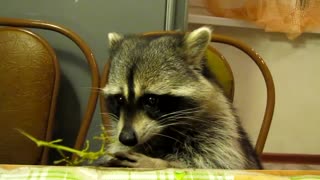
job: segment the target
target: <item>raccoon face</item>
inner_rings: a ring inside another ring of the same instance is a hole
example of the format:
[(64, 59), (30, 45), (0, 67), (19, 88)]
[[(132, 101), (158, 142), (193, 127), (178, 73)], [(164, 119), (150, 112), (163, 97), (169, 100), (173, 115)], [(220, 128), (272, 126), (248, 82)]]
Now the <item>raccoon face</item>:
[(114, 134), (121, 143), (126, 146), (135, 146), (145, 143), (153, 137), (165, 135), (161, 134), (166, 128), (177, 125), (183, 125), (183, 117), (195, 110), (199, 106), (197, 101), (208, 84), (201, 75), (202, 60), (206, 49), (211, 37), (211, 29), (204, 27), (187, 34), (162, 35), (158, 36), (141, 36), (137, 35), (129, 36), (124, 36), (114, 33), (109, 33), (110, 57), (111, 61), (108, 79), (108, 82), (103, 89), (107, 104), (110, 119), (113, 125)]

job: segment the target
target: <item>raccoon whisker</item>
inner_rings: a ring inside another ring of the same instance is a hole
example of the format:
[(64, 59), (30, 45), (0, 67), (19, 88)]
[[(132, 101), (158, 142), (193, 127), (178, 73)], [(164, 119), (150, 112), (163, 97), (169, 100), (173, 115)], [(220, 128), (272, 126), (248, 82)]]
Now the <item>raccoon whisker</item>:
[(193, 129), (190, 125), (190, 123), (184, 122), (173, 122), (175, 123), (166, 124), (158, 126), (158, 128), (163, 128), (161, 129), (168, 127), (170, 127), (171, 130), (173, 130), (178, 133), (185, 137), (186, 135), (181, 132), (181, 130), (177, 130), (177, 129), (173, 127), (177, 127), (174, 125), (186, 125), (188, 126), (184, 126), (185, 131), (186, 130), (193, 131)]
[(112, 113), (108, 113), (104, 115), (107, 115), (112, 118), (118, 119), (120, 118), (116, 115)]
[[(167, 121), (162, 122), (158, 123), (160, 124), (159, 128), (163, 129), (164, 128), (171, 127), (169, 128), (178, 127), (182, 125), (185, 130), (189, 130), (193, 131), (194, 129), (194, 128), (190, 122), (180, 121), (177, 120), (182, 119), (188, 119), (195, 120), (195, 118), (185, 117), (181, 117), (179, 118), (171, 119), (167, 119)], [(195, 121), (197, 122), (201, 122), (201, 120), (199, 119), (197, 120)], [(203, 122), (205, 122), (204, 120)]]
[(181, 114), (181, 115), (172, 116), (164, 118), (158, 120), (159, 123), (165, 123), (176, 122), (176, 121), (184, 118), (185, 117), (189, 117), (191, 116)]
[(109, 133), (113, 133), (115, 131), (113, 130), (105, 130), (105, 132)]
[[(171, 127), (171, 129), (185, 137), (188, 136), (180, 131), (182, 130), (177, 130), (177, 129)], [(191, 130), (192, 130), (192, 129), (191, 128)]]
[(116, 134), (116, 131), (111, 129), (112, 130), (107, 130), (106, 132), (114, 134)]
[(104, 124), (103, 128), (104, 126), (104, 131), (106, 131), (112, 129), (112, 127), (110, 126), (105, 126)]
[(191, 125), (189, 123), (183, 122), (171, 122), (173, 123), (165, 124), (160, 124), (159, 129), (162, 128), (171, 127), (169, 126), (183, 125)]
[[(185, 124), (183, 125), (187, 125), (183, 127), (184, 130), (188, 131), (192, 131), (195, 129), (191, 126), (189, 125), (191, 124)], [(169, 126), (170, 129), (178, 131), (181, 131), (181, 127), (180, 130), (175, 129), (179, 126)]]
[(164, 135), (160, 133), (150, 133), (153, 135), (158, 136), (156, 135), (168, 138), (180, 143), (183, 144), (182, 142), (177, 139), (170, 136)]
[(184, 116), (180, 115), (182, 116), (170, 117), (164, 118), (160, 120), (158, 120), (158, 123), (162, 125), (164, 125), (170, 123), (175, 123), (180, 122), (178, 123), (183, 123), (190, 124), (186, 122), (178, 121), (179, 120), (184, 118), (182, 117), (187, 117), (189, 116)]
[(177, 126), (182, 125), (186, 126), (190, 125), (190, 123), (182, 121), (177, 121), (177, 119), (168, 119), (164, 121), (160, 121), (159, 123), (160, 127), (164, 128), (166, 127), (173, 126)]
[(99, 114), (106, 114), (115, 115), (116, 116), (114, 113), (108, 112), (102, 112)]
[(159, 120), (167, 118), (172, 118), (180, 116), (190, 115), (199, 113), (202, 111), (190, 111), (186, 112), (182, 112), (181, 114), (181, 112), (173, 114), (169, 115), (171, 116), (166, 116), (158, 119), (161, 119)]
[(110, 118), (112, 120), (117, 120), (118, 118), (119, 117), (109, 116), (107, 117)]
[(201, 108), (197, 107), (199, 108), (191, 108), (177, 111), (165, 114), (159, 117), (159, 119), (169, 116), (179, 114), (183, 114), (181, 113), (185, 114), (188, 113), (186, 114), (199, 112), (201, 111), (195, 111), (197, 110), (201, 110)]
[[(183, 119), (185, 117), (190, 117), (190, 115), (183, 114), (179, 114), (179, 115), (172, 116), (157, 120), (160, 122), (166, 122), (175, 121), (179, 119)], [(191, 117), (193, 117), (192, 115)]]
[(119, 120), (119, 118), (117, 117), (109, 116), (109, 118), (115, 120)]
[(108, 116), (108, 118), (112, 119), (113, 120), (118, 120), (120, 118), (118, 116), (110, 114), (103, 114), (101, 115)]
[(193, 129), (190, 125), (190, 123), (184, 122), (171, 122), (173, 123), (165, 124), (161, 124), (156, 128), (155, 129), (155, 130), (159, 129), (163, 129), (169, 127), (173, 130), (182, 135), (185, 136), (185, 133), (184, 135), (181, 131), (180, 133), (181, 130), (178, 130), (173, 127), (177, 127), (177, 125), (187, 125), (183, 127), (185, 128), (183, 129), (192, 131)]
[(118, 116), (112, 113), (101, 113), (103, 114), (112, 115), (110, 116), (118, 117)]
[(199, 107), (195, 107), (197, 108), (190, 108), (177, 111), (176, 111), (162, 115), (164, 116), (173, 114), (181, 112), (185, 112), (197, 110), (202, 109)]
[[(183, 119), (194, 120), (200, 122), (207, 122), (207, 121), (196, 116), (181, 116), (183, 115), (180, 116), (172, 117), (164, 119), (164, 120), (178, 120)], [(169, 121), (165, 121), (167, 122)]]
[(201, 122), (206, 122), (205, 120), (198, 118), (200, 117), (194, 116), (188, 116), (184, 115), (180, 115), (178, 116), (171, 117), (171, 116), (167, 118), (159, 120), (160, 123), (177, 122), (175, 121), (183, 119), (195, 120)]
[[(117, 122), (118, 120), (118, 119), (110, 117), (109, 120), (109, 121), (113, 122)], [(112, 124), (111, 127), (113, 127)]]
[(175, 118), (174, 120), (166, 121), (158, 123), (162, 126), (166, 126), (177, 125), (186, 125), (191, 124), (187, 122), (183, 122), (175, 121)]
[(173, 115), (167, 116), (159, 119), (168, 118), (173, 118), (179, 116), (185, 115), (198, 113), (200, 111), (191, 111), (193, 112), (189, 111), (191, 112), (177, 113)]
[(199, 122), (207, 123), (207, 120), (202, 119), (198, 117), (193, 117), (188, 116), (184, 117), (181, 117), (181, 119), (187, 119)]
[(103, 124), (104, 127), (114, 127), (111, 125), (107, 124)]
[(113, 120), (118, 120), (119, 118), (118, 117), (110, 116), (108, 117)]

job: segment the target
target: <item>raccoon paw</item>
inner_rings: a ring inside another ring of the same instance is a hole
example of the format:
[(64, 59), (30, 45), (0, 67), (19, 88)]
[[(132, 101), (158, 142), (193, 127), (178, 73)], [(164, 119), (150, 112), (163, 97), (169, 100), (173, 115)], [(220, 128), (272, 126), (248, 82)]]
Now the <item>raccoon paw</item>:
[(115, 156), (115, 158), (109, 161), (109, 165), (116, 167), (121, 167), (140, 168), (165, 168), (169, 167), (169, 163), (166, 161), (161, 159), (153, 158), (147, 156), (139, 153), (131, 152), (118, 152), (114, 154)]

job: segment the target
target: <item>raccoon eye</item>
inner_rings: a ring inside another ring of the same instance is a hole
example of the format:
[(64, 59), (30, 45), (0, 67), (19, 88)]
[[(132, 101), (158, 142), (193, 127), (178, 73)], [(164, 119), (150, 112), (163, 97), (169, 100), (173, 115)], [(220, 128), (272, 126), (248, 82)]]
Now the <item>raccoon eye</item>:
[(121, 95), (117, 95), (116, 94), (115, 99), (119, 105), (123, 105), (125, 101), (124, 97)]
[(147, 96), (145, 100), (145, 105), (152, 106), (152, 107), (157, 105), (158, 101), (158, 98), (155, 96), (149, 95), (151, 96)]

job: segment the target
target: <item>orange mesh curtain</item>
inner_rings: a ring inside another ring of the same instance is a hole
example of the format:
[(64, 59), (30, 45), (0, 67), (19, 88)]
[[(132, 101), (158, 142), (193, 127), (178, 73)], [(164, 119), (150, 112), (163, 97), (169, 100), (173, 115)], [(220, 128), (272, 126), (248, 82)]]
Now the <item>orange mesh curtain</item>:
[(320, 0), (206, 0), (206, 5), (209, 11), (215, 16), (233, 18), (246, 20), (251, 21), (262, 27), (269, 32), (285, 32), (291, 40), (299, 36), (301, 33), (311, 31), (320, 31)]

